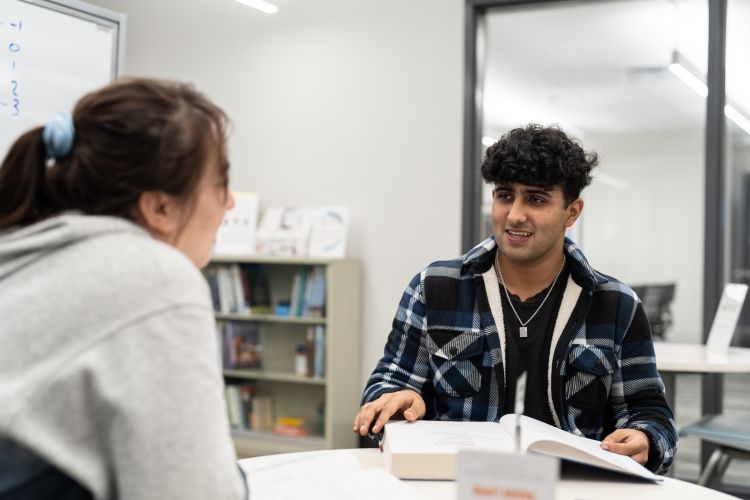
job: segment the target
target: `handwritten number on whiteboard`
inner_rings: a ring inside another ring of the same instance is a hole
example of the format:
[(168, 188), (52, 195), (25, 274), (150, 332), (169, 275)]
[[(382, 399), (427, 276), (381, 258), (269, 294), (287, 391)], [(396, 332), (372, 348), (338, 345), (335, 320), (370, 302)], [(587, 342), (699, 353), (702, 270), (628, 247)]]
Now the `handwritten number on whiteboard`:
[(20, 101), (18, 98), (18, 80), (12, 80), (11, 83), (12, 95), (14, 96), (13, 101), (13, 113), (12, 111), (13, 116), (18, 116), (20, 113)]

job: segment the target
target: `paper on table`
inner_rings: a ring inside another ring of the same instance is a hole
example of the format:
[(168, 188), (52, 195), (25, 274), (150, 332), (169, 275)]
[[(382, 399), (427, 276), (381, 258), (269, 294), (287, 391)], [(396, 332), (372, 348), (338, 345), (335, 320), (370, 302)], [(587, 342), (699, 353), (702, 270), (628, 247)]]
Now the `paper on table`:
[[(307, 500), (349, 500), (353, 498), (368, 500), (381, 500), (385, 498), (394, 498), (425, 499), (422, 495), (383, 469), (375, 468), (362, 469), (355, 456), (346, 452), (325, 453), (305, 455), (291, 462), (280, 455), (278, 462), (274, 460), (264, 462), (265, 468), (261, 468), (243, 465), (250, 490), (250, 497), (254, 500), (284, 500), (292, 498), (303, 498)], [(378, 485), (374, 489), (368, 485)]]

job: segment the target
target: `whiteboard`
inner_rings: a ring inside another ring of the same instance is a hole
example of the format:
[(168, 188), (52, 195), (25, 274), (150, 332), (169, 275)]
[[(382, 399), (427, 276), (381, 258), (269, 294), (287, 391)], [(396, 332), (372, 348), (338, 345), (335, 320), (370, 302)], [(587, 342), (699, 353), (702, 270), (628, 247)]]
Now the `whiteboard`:
[(82, 95), (106, 84), (121, 74), (123, 65), (125, 16), (77, 0), (0, 0), (0, 158), (4, 158), (11, 144), (24, 132), (36, 126), (43, 125), (56, 111), (72, 111), (75, 103)]

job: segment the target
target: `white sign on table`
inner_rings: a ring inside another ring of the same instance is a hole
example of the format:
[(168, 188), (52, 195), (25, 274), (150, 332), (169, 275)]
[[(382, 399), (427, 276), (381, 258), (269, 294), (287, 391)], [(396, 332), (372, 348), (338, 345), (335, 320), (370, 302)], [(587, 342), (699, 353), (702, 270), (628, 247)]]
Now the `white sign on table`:
[(538, 500), (553, 500), (555, 485), (559, 477), (560, 460), (555, 457), (531, 454), (506, 453), (495, 451), (467, 450), (462, 449), (458, 451), (457, 466), (457, 487), (459, 500), (500, 499), (514, 500), (520, 498)]
[(726, 353), (730, 344), (733, 335), (743, 306), (748, 289), (748, 285), (744, 284), (726, 283), (725, 287), (715, 316), (712, 325), (707, 342), (707, 350), (711, 353)]

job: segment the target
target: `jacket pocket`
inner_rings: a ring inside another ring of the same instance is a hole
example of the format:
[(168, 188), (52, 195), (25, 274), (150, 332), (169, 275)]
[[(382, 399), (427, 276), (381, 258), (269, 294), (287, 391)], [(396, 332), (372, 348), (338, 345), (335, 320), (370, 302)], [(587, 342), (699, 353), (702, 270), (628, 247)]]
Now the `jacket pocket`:
[(476, 332), (455, 330), (437, 330), (428, 332), (429, 341), (428, 345), (433, 373), (433, 384), (438, 395), (445, 395), (454, 397), (467, 396), (471, 395), (479, 390), (481, 386), (481, 378), (484, 349), (484, 335)]
[(612, 374), (616, 367), (617, 361), (614, 351), (607, 348), (590, 345), (574, 345), (568, 354), (568, 375), (565, 387), (566, 399), (569, 405), (582, 410), (599, 413), (603, 412), (608, 400), (612, 382)]

